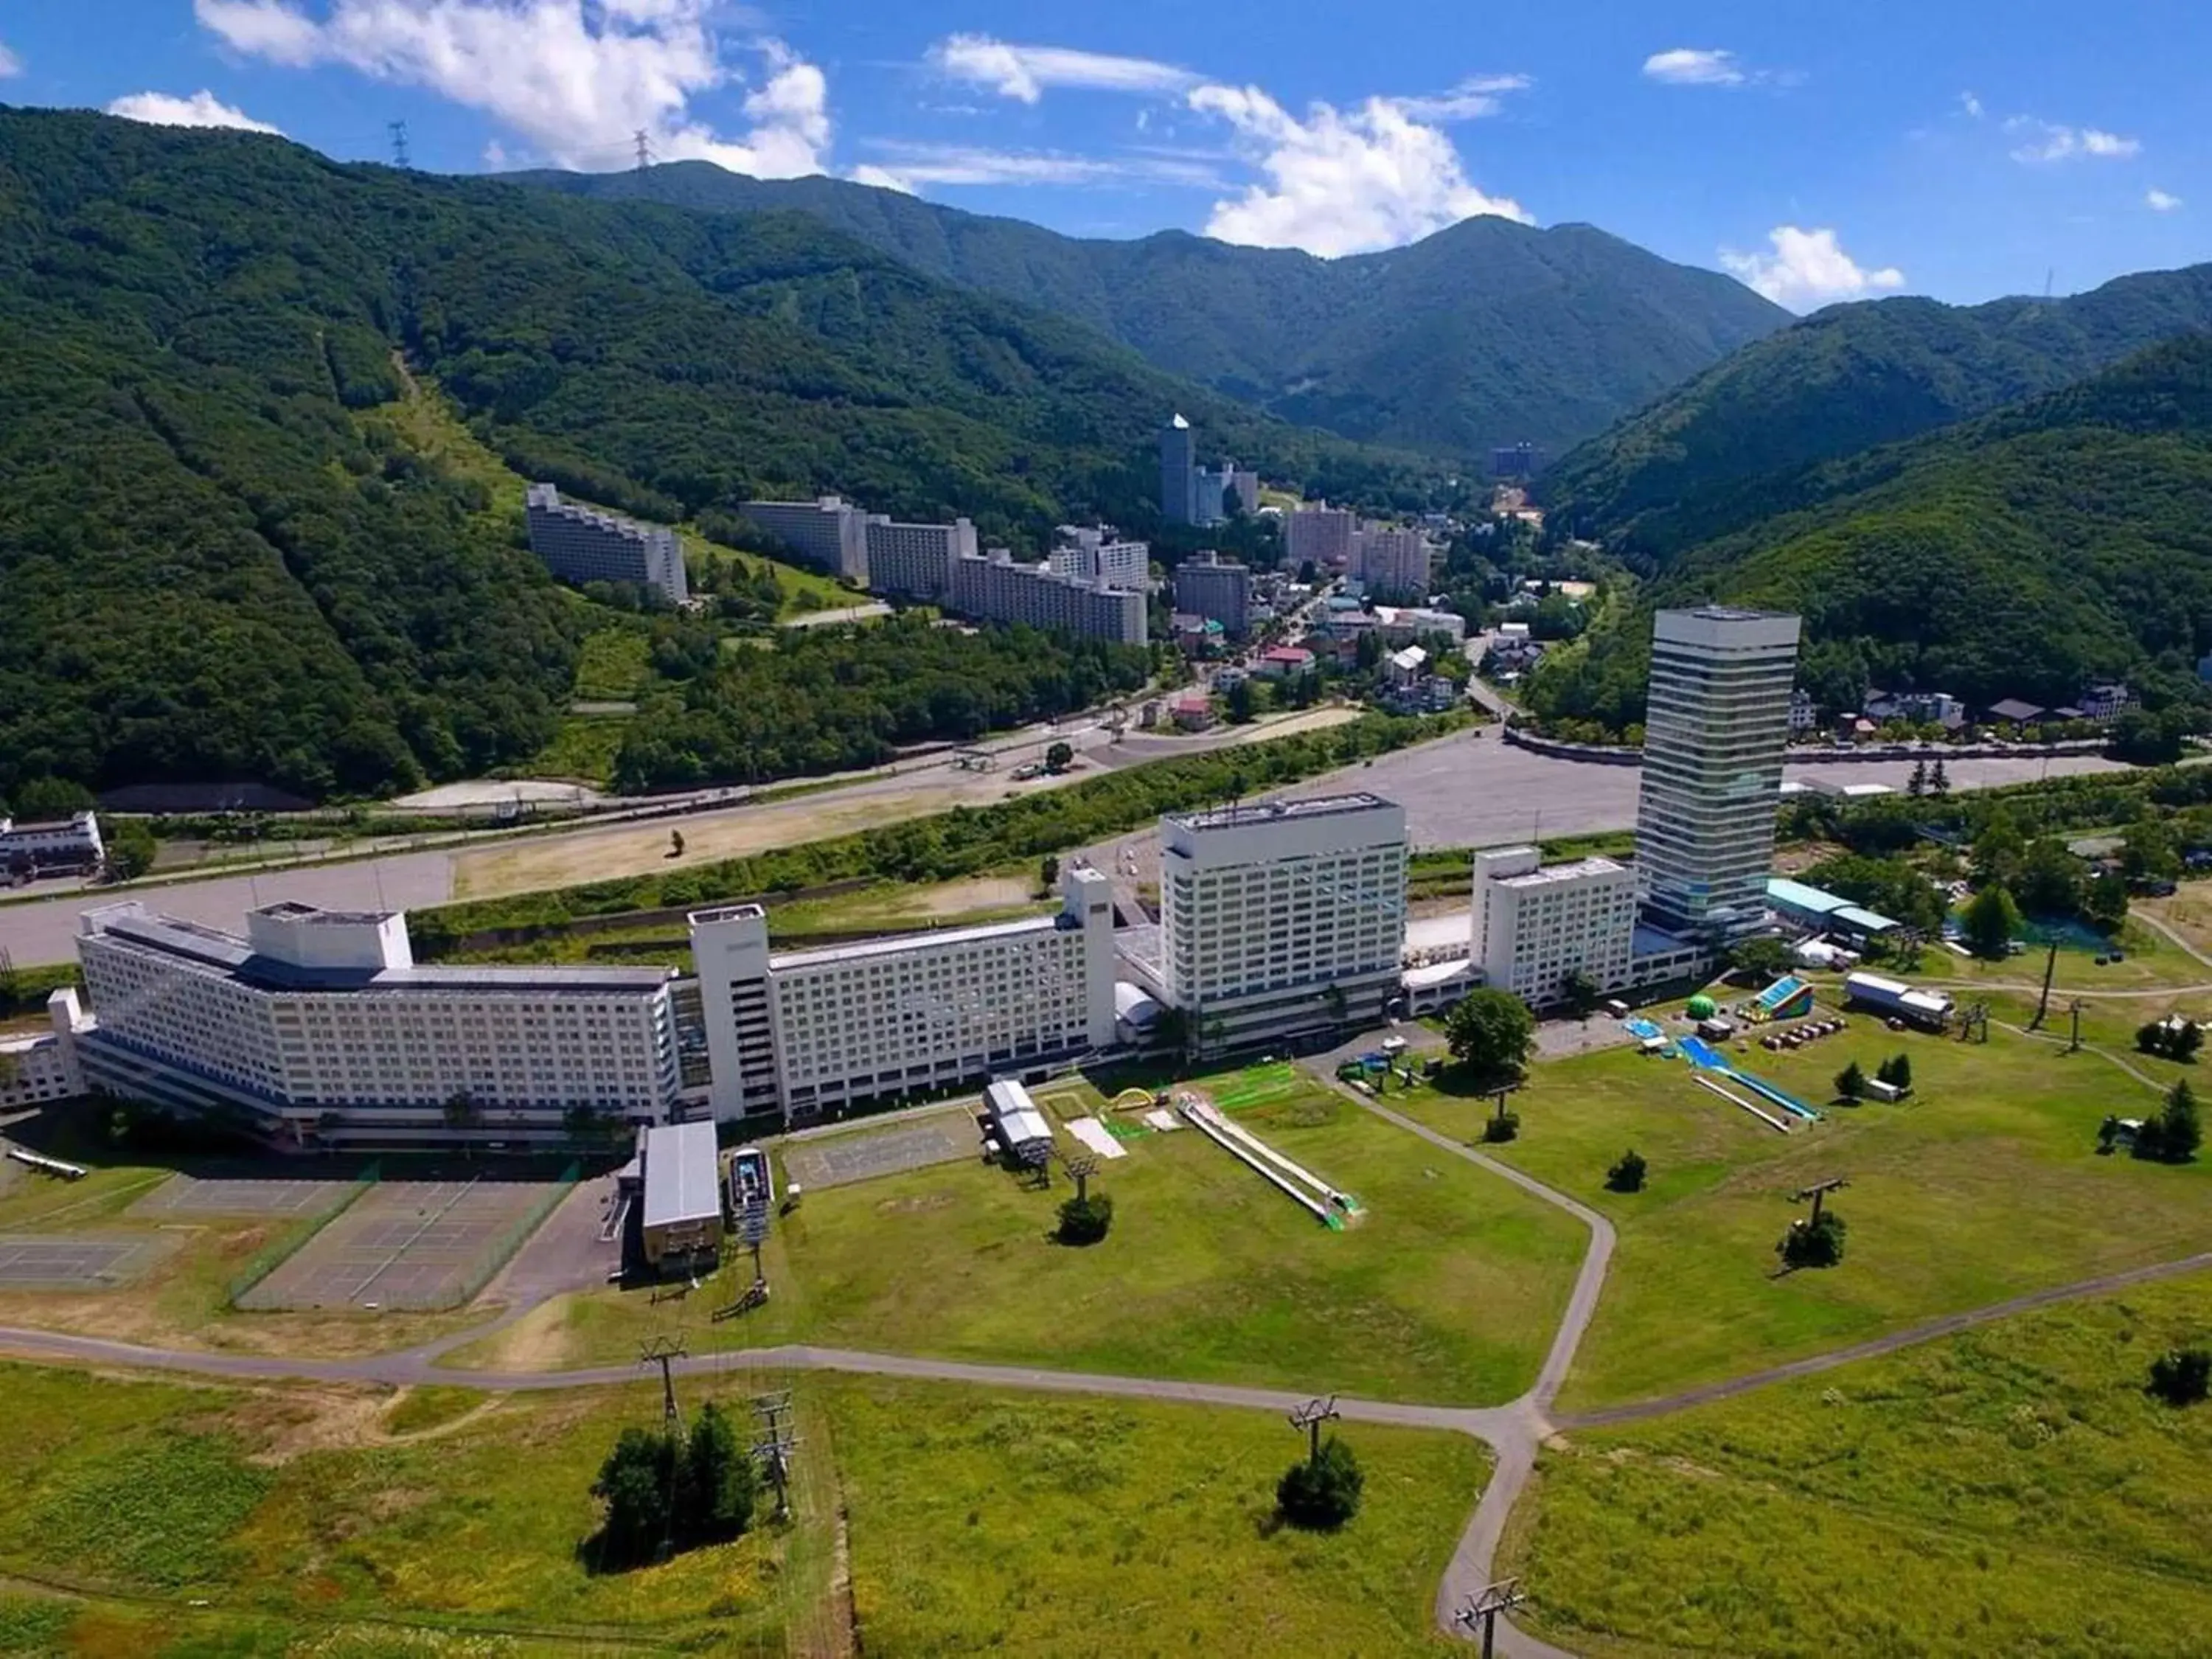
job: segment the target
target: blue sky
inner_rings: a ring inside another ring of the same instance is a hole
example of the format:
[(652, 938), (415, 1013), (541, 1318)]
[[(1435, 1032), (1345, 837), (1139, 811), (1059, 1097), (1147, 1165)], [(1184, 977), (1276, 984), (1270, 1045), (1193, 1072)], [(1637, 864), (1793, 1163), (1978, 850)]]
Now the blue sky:
[(1397, 246), (1473, 212), (1505, 212), (1541, 225), (1586, 220), (1682, 262), (1728, 270), (1795, 308), (1899, 291), (1969, 302), (2005, 293), (2082, 289), (2126, 271), (2212, 258), (2212, 123), (2205, 100), (2212, 9), (2191, 0), (2045, 0), (1655, 4), (1641, 0), (1480, 5), (1423, 0), (1294, 6), (1275, 0), (1122, 0), (1110, 8), (1006, 0), (848, 0), (755, 5), (672, 0), (0, 0), (0, 100), (98, 107), (160, 120), (265, 125), (342, 160), (388, 157), (388, 122), (404, 119), (415, 166), (453, 173), (523, 165), (623, 166), (641, 128), (659, 157), (696, 156), (772, 177), (829, 172), (1081, 234), (1127, 237), (1170, 227), (1331, 255)]

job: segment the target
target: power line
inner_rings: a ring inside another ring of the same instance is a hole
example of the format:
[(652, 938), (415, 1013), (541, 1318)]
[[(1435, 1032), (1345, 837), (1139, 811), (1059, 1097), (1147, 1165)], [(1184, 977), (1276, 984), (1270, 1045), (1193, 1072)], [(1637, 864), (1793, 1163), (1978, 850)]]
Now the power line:
[(407, 125), (404, 119), (396, 119), (386, 124), (392, 152), (394, 167), (402, 170), (408, 170), (410, 167), (407, 135)]

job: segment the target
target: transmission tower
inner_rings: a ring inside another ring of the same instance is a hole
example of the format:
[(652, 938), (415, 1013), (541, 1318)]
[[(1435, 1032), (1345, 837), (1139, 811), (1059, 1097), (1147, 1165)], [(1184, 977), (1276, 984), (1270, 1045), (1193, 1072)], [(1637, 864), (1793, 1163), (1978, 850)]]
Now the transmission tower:
[(791, 1454), (799, 1442), (792, 1426), (792, 1392), (787, 1389), (754, 1397), (750, 1405), (759, 1422), (752, 1450), (757, 1462), (775, 1488), (777, 1498), (776, 1519), (781, 1522), (790, 1518), (788, 1495)]
[(672, 1431), (679, 1425), (680, 1417), (672, 1382), (672, 1362), (685, 1356), (687, 1350), (683, 1336), (656, 1336), (641, 1344), (639, 1362), (640, 1365), (658, 1364), (660, 1370), (664, 1398), (664, 1422)]
[(387, 123), (393, 158), (393, 164), (398, 169), (406, 170), (410, 167), (407, 134), (407, 125), (404, 118)]
[(1488, 1584), (1483, 1590), (1468, 1597), (1467, 1603), (1455, 1617), (1455, 1623), (1466, 1628), (1472, 1634), (1479, 1626), (1480, 1630), (1483, 1659), (1493, 1659), (1496, 1622), (1499, 1616), (1527, 1602), (1528, 1595), (1520, 1589), (1517, 1577)]
[(1808, 1226), (1817, 1230), (1821, 1220), (1825, 1195), (1850, 1184), (1846, 1178), (1836, 1177), (1816, 1182), (1794, 1194), (1793, 1201), (1805, 1201), (1809, 1199), (1813, 1206)]
[(649, 134), (647, 130), (640, 129), (634, 132), (634, 140), (636, 160), (636, 170), (641, 174), (649, 168), (653, 162), (652, 146)]
[(1317, 1463), (1322, 1425), (1326, 1421), (1338, 1419), (1341, 1415), (1336, 1406), (1336, 1396), (1333, 1395), (1324, 1399), (1316, 1398), (1287, 1414), (1287, 1420), (1293, 1428), (1305, 1430), (1309, 1435), (1309, 1462)]

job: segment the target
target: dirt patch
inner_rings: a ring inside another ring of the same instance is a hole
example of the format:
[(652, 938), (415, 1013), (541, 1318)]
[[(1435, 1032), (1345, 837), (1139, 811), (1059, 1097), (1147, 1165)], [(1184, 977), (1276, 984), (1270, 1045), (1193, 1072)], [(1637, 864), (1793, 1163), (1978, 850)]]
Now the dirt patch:
[(935, 1211), (951, 1207), (956, 1200), (951, 1194), (939, 1193), (913, 1197), (884, 1200), (877, 1207), (880, 1212), (889, 1214), (918, 1213)]
[(485, 1346), (481, 1364), (485, 1370), (511, 1371), (532, 1371), (560, 1369), (569, 1361), (576, 1347), (575, 1336), (568, 1323), (569, 1297), (562, 1296), (549, 1299), (492, 1337)]

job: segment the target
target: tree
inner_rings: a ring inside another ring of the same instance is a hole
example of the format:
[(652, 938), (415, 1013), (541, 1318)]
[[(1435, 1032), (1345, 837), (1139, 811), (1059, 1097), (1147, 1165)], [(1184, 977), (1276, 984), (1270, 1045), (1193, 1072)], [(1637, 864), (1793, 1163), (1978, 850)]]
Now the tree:
[(2128, 915), (2129, 892), (2126, 879), (2114, 872), (2104, 871), (2094, 877), (2082, 890), (2079, 910), (2084, 920), (2107, 935), (2117, 933)]
[(1060, 860), (1057, 854), (1047, 854), (1042, 859), (1040, 866), (1040, 890), (1049, 896), (1059, 881), (1061, 872)]
[(2181, 861), (2172, 831), (2164, 819), (2148, 816), (2128, 824), (2122, 832), (2121, 867), (2128, 879), (2137, 881), (2171, 879), (2181, 872)]
[(1838, 1265), (1843, 1258), (1847, 1227), (1843, 1217), (1832, 1208), (1823, 1209), (1818, 1222), (1794, 1222), (1777, 1249), (1789, 1268), (1826, 1267)]
[(1966, 941), (1975, 955), (1992, 960), (2003, 957), (2020, 921), (2018, 908), (2006, 888), (2001, 883), (1992, 882), (1980, 890), (1967, 906), (1961, 921)]
[(1866, 1079), (1859, 1062), (1854, 1058), (1837, 1075), (1834, 1081), (1837, 1094), (1839, 1098), (1855, 1101), (1863, 1097), (1866, 1092)]
[(1972, 846), (1970, 869), (1972, 879), (1979, 885), (2004, 884), (2010, 883), (2026, 851), (2026, 842), (2007, 809), (2001, 805), (1991, 811)]
[(458, 1133), (465, 1133), (481, 1121), (482, 1110), (467, 1089), (462, 1089), (455, 1091), (446, 1102), (443, 1108), (443, 1115), (447, 1127)]
[(727, 1540), (741, 1534), (750, 1522), (757, 1496), (757, 1473), (728, 1415), (711, 1401), (702, 1407), (691, 1426), (678, 1490), (677, 1534), (680, 1547)]
[(1911, 1064), (1908, 1055), (1900, 1052), (1880, 1064), (1875, 1073), (1878, 1079), (1902, 1091), (1911, 1087)]
[(1071, 744), (1062, 739), (1051, 744), (1045, 752), (1044, 763), (1048, 771), (1057, 774), (1066, 771), (1073, 762), (1074, 752)]
[(1943, 759), (1939, 757), (1935, 763), (1929, 777), (1929, 785), (1931, 794), (1939, 799), (1948, 796), (1950, 787)]
[(1729, 950), (1729, 959), (1731, 969), (1750, 984), (1770, 980), (1781, 974), (1789, 964), (1789, 951), (1780, 940), (1768, 936), (1757, 936), (1742, 940)]
[(1569, 1016), (1577, 1019), (1587, 1019), (1598, 1006), (1601, 994), (1600, 986), (1585, 972), (1577, 968), (1566, 975), (1561, 983), (1561, 1001)]
[(580, 1103), (567, 1109), (562, 1115), (563, 1133), (572, 1145), (587, 1146), (594, 1145), (608, 1135), (616, 1119), (587, 1103)]
[(1227, 717), (1233, 723), (1241, 724), (1251, 721), (1255, 710), (1255, 692), (1249, 678), (1239, 678), (1229, 689), (1226, 699)]
[(1923, 796), (1927, 791), (1929, 781), (1928, 763), (1925, 757), (1916, 759), (1907, 786), (1907, 793), (1911, 798), (1917, 799)]
[(121, 881), (134, 880), (151, 868), (158, 852), (158, 844), (150, 829), (142, 822), (131, 819), (120, 823), (105, 841), (106, 870), (112, 879)]
[(1059, 1220), (1055, 1236), (1060, 1243), (1084, 1247), (1103, 1240), (1110, 1229), (1115, 1207), (1109, 1195), (1090, 1194), (1070, 1198), (1059, 1206)]
[(1351, 1446), (1340, 1437), (1331, 1436), (1322, 1443), (1316, 1456), (1294, 1463), (1279, 1480), (1277, 1492), (1279, 1513), (1290, 1523), (1306, 1530), (1333, 1530), (1348, 1522), (1358, 1510), (1364, 1478)]
[(2191, 1162), (2201, 1145), (2201, 1125), (2199, 1109), (2186, 1079), (2176, 1080), (2159, 1115), (2145, 1121), (2136, 1135), (2132, 1152), (2136, 1158), (2173, 1164)]
[(1471, 992), (1452, 1008), (1446, 1020), (1446, 1033), (1450, 1054), (1480, 1079), (1516, 1079), (1523, 1070), (1534, 1038), (1534, 1019), (1525, 1003), (1511, 994), (1494, 988), (1482, 988)]
[(2073, 916), (2081, 908), (2085, 868), (2058, 836), (2047, 835), (2032, 842), (2019, 861), (2015, 876), (2008, 884), (2022, 909), (2030, 915), (2055, 917)]
[(599, 1565), (617, 1569), (651, 1561), (673, 1537), (672, 1494), (675, 1483), (676, 1448), (670, 1435), (635, 1426), (625, 1429), (602, 1466), (591, 1492), (606, 1507), (598, 1540)]
[(2197, 1023), (2185, 1018), (2172, 1029), (2167, 1051), (2170, 1057), (2177, 1061), (2185, 1063), (2191, 1062), (2203, 1044), (2203, 1032)]
[(1644, 1185), (1647, 1171), (1646, 1161), (1632, 1148), (1608, 1170), (1606, 1184), (1609, 1190), (1624, 1194), (1639, 1192)]
[(2172, 1350), (2153, 1360), (2149, 1375), (2150, 1391), (2172, 1406), (2184, 1407), (2202, 1402), (2212, 1395), (2212, 1352), (2201, 1346)]

